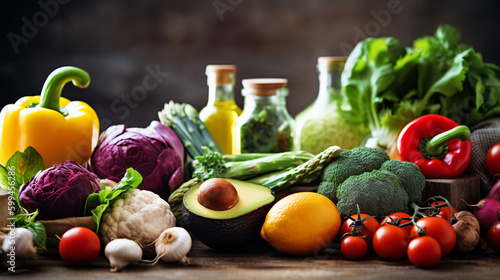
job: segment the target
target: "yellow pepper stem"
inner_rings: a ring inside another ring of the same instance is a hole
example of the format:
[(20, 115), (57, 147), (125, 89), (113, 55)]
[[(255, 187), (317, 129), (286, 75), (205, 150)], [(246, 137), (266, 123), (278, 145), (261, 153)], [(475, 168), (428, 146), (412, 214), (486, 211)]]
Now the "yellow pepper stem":
[(64, 115), (68, 113), (63, 112), (59, 104), (62, 90), (65, 84), (72, 81), (74, 85), (81, 88), (85, 88), (89, 85), (90, 81), (90, 77), (88, 73), (82, 69), (76, 67), (70, 66), (65, 66), (56, 69), (48, 76), (43, 86), (40, 98), (40, 102), (36, 107), (40, 107), (54, 110), (59, 112)]

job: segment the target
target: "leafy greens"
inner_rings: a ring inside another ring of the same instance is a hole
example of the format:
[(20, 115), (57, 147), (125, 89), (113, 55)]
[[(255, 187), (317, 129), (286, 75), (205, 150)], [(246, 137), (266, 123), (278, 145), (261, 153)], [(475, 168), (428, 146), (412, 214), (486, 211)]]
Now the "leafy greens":
[(30, 214), (21, 204), (18, 196), (20, 187), (24, 184), (26, 184), (40, 171), (44, 169), (44, 161), (40, 154), (33, 147), (29, 146), (22, 152), (17, 150), (8, 160), (5, 166), (0, 165), (0, 188), (7, 190), (13, 198), (12, 206), (9, 199), (9, 209), (12, 220), (16, 227), (25, 227), (33, 233), (33, 243), (45, 249), (47, 237), (44, 225), (40, 222), (35, 220), (38, 214), (38, 209)]
[(341, 79), (342, 86), (351, 109), (340, 112), (346, 120), (367, 125), (376, 139), (379, 146), (390, 148), (395, 144), (400, 130), (410, 121), (422, 115), (435, 113), (446, 116), (461, 124), (472, 126), (483, 120), (500, 114), (500, 68), (493, 64), (483, 62), (482, 56), (471, 47), (461, 43), (461, 34), (450, 25), (439, 26), (433, 37), (425, 37), (415, 40), (412, 47), (405, 47), (396, 38), (368, 38), (358, 43), (348, 58)]
[(140, 173), (132, 168), (128, 168), (124, 176), (118, 184), (112, 188), (108, 188), (102, 189), (99, 193), (95, 193), (88, 196), (86, 201), (85, 208), (85, 215), (92, 214), (92, 219), (96, 222), (97, 226), (96, 232), (99, 232), (99, 227), (102, 216), (105, 212), (117, 199), (121, 198), (128, 192), (138, 187), (141, 182), (142, 182), (143, 178)]

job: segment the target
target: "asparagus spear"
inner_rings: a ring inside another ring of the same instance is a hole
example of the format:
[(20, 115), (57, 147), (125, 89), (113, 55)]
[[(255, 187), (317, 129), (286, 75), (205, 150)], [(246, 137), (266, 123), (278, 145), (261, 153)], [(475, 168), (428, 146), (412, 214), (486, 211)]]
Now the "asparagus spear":
[[(234, 162), (250, 160), (270, 156), (276, 154), (274, 153), (241, 153), (243, 154), (231, 155), (223, 154), (223, 159), (227, 162)], [(285, 152), (286, 154), (293, 155), (300, 155), (306, 157), (310, 157), (306, 160), (313, 159), (314, 155), (304, 151), (288, 151), (290, 152)]]
[(193, 178), (183, 183), (179, 188), (172, 192), (168, 198), (168, 202), (171, 206), (174, 204), (182, 204), (183, 197), (186, 192), (193, 186), (200, 182), (197, 178)]
[(266, 173), (287, 168), (292, 166), (296, 166), (302, 164), (311, 159), (311, 154), (300, 152), (288, 152), (273, 154), (264, 157), (260, 157), (257, 154), (257, 158), (250, 160), (230, 162), (224, 162), (222, 154), (210, 151), (207, 147), (206, 151), (204, 155), (200, 157), (196, 157), (195, 171), (193, 172), (193, 176), (198, 178), (201, 182), (211, 178), (230, 178), (244, 180)]
[(251, 182), (257, 184), (263, 184), (263, 182), (270, 178), (288, 171), (292, 169), (294, 167), (288, 167), (288, 168), (281, 170), (274, 171), (249, 179), (246, 181)]
[(312, 158), (307, 154), (279, 153), (251, 160), (236, 162), (229, 162), (225, 164), (227, 168), (225, 175), (228, 178), (232, 178), (244, 180), (254, 177), (260, 174), (264, 174), (273, 171), (286, 169), (291, 166), (296, 166), (305, 163)]
[(275, 192), (279, 192), (284, 190), (293, 185), (304, 180), (310, 180), (317, 179), (321, 175), (321, 171), (325, 165), (333, 159), (337, 157), (341, 150), (341, 148), (337, 146), (331, 146), (322, 152), (318, 154), (312, 159), (303, 164), (297, 166), (289, 171), (282, 173), (268, 179), (261, 184), (268, 187)]

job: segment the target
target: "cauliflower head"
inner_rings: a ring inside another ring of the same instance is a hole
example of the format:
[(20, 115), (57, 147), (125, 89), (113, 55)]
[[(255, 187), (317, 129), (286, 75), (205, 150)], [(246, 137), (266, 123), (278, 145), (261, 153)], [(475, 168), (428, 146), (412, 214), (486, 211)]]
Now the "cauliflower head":
[(174, 215), (170, 210), (170, 205), (156, 194), (150, 191), (144, 190), (133, 189), (114, 202), (109, 210), (104, 213), (100, 228), (100, 231), (104, 245), (117, 238), (126, 238), (132, 240), (136, 240), (145, 245), (154, 242), (164, 230), (175, 226), (176, 222)]

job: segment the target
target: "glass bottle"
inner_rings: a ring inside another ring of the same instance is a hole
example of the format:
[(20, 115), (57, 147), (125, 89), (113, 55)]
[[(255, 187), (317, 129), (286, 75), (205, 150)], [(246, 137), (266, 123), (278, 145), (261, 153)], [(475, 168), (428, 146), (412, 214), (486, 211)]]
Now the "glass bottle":
[(368, 135), (369, 131), (366, 127), (346, 121), (341, 115), (341, 110), (347, 110), (348, 106), (341, 88), (341, 75), (346, 61), (346, 57), (319, 57), (317, 67), (319, 78), (319, 89), (317, 97), (314, 102), (307, 107), (295, 117), (295, 135), (294, 148), (297, 150), (303, 150), (311, 153), (316, 154), (324, 150), (330, 146), (336, 145), (345, 149), (350, 149), (360, 146), (365, 137)]
[(274, 153), (287, 151), (287, 147), (291, 147), (292, 140), (289, 133), (283, 130), (287, 121), (279, 105), (280, 101), (279, 91), (287, 86), (287, 79), (269, 79), (246, 79), (242, 81), (243, 87), (242, 94), (245, 98), (245, 102), (243, 111), (237, 122), (237, 126), (234, 141), (237, 151), (241, 153)]
[(281, 136), (286, 138), (284, 139), (290, 139), (287, 141), (280, 141), (285, 145), (280, 150), (287, 151), (293, 150), (293, 144), (295, 125), (295, 121), (289, 113), (287, 109), (286, 100), (289, 94), (288, 88), (282, 88), (278, 90), (278, 112), (282, 114), (285, 120), (285, 122), (281, 125), (279, 130), (283, 132)]
[(206, 70), (208, 89), (208, 103), (200, 112), (200, 118), (203, 122), (221, 149), (224, 154), (234, 154), (233, 139), (234, 132), (236, 128), (236, 122), (242, 110), (236, 105), (234, 98), (234, 89), (236, 69), (236, 65), (207, 65)]

